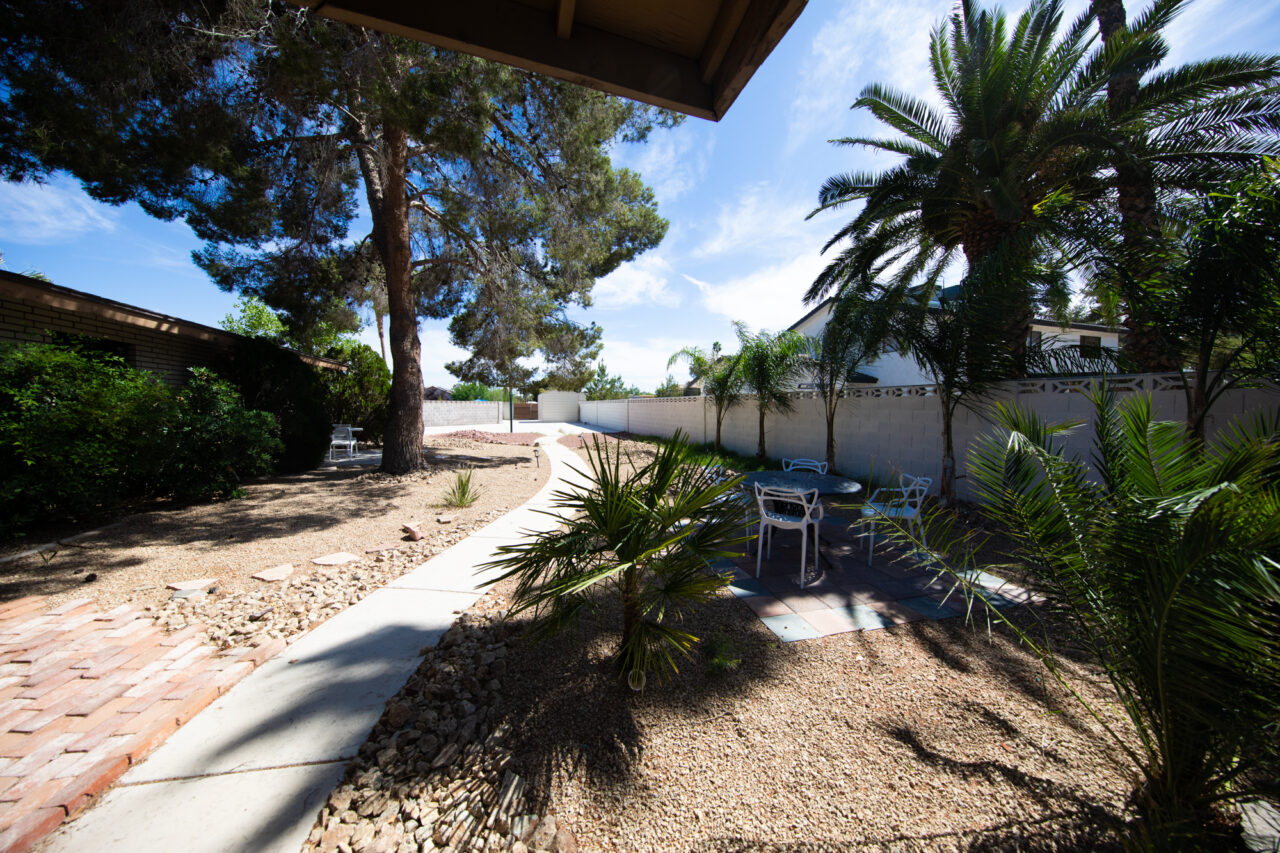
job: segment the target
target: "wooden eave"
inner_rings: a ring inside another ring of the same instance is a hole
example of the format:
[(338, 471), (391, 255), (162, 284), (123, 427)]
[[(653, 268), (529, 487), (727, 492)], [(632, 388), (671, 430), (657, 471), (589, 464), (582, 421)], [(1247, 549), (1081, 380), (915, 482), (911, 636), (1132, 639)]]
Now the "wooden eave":
[(292, 0), (321, 15), (522, 68), (711, 121), (720, 119), (805, 6), (806, 0), (470, 0), (447, 2), (433, 0)]

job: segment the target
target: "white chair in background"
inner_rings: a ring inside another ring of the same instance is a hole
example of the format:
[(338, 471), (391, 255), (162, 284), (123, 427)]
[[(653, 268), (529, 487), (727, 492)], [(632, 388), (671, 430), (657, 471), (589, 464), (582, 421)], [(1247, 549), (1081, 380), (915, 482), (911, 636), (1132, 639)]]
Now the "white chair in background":
[(876, 520), (883, 519), (905, 522), (917, 531), (922, 543), (927, 545), (924, 538), (924, 528), (920, 517), (924, 499), (933, 482), (931, 478), (901, 474), (899, 488), (881, 487), (873, 493), (862, 508), (863, 523), (869, 526), (868, 566), (872, 564)]
[(806, 470), (813, 471), (822, 474), (826, 474), (828, 470), (828, 465), (825, 461), (821, 462), (813, 459), (801, 458), (791, 459), (783, 458), (783, 471)]
[(351, 426), (344, 424), (334, 424), (330, 442), (329, 457), (331, 461), (336, 459), (335, 450), (342, 449), (346, 451), (347, 458), (353, 458), (358, 449), (358, 444)]
[(805, 568), (809, 528), (813, 529), (815, 552), (814, 569), (818, 570), (818, 532), (823, 512), (817, 489), (800, 492), (794, 490), (765, 487), (757, 484), (755, 488), (755, 496), (760, 518), (757, 537), (757, 578), (759, 575), (766, 546), (771, 551), (771, 529), (799, 529), (802, 534), (802, 546), (800, 572), (800, 588), (805, 586)]

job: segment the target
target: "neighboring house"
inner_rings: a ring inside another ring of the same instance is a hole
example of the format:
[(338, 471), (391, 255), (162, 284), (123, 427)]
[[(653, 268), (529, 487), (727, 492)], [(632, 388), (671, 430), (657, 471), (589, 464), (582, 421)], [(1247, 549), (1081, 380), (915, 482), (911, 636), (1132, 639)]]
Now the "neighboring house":
[[(185, 381), (187, 369), (194, 366), (214, 366), (242, 336), (234, 333), (67, 288), (27, 276), (0, 270), (0, 342), (23, 341), (53, 343), (80, 340), (95, 349), (121, 357), (130, 366), (155, 372), (168, 384), (179, 385)], [(346, 366), (338, 361), (297, 353), (302, 360), (316, 367), (346, 371)]]
[(452, 400), (452, 395), (449, 390), (436, 386), (428, 386), (424, 388), (423, 397), (424, 401), (448, 401)]
[[(1120, 330), (1102, 325), (1075, 322), (1065, 328), (1052, 320), (1039, 318), (1032, 322), (1031, 341), (1046, 348), (1065, 347), (1077, 347), (1086, 358), (1104, 348), (1118, 349)], [(898, 386), (932, 384), (908, 353), (898, 351), (891, 348), (877, 360), (863, 366), (862, 371), (869, 381), (885, 386)], [(821, 335), (830, 317), (832, 300), (828, 299), (821, 303), (789, 328), (808, 337), (816, 337)]]

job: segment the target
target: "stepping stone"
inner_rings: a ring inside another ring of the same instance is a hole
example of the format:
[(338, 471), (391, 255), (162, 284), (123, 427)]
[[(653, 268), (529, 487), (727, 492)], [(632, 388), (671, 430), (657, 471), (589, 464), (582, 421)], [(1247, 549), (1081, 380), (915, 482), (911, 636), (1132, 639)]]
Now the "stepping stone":
[(455, 517), (450, 515), (441, 515), (436, 518), (436, 521), (440, 524), (448, 524), (452, 523), (455, 519)]
[(264, 570), (251, 576), (262, 581), (270, 582), (281, 581), (289, 577), (293, 572), (293, 568), (291, 564), (283, 564)]
[(323, 566), (334, 566), (343, 565), (360, 559), (357, 555), (346, 552), (335, 552), (335, 553), (315, 558), (311, 560), (312, 563)]
[(392, 542), (388, 543), (383, 543), (366, 549), (365, 554), (375, 554), (396, 549), (399, 548), (402, 543), (398, 542)]
[(205, 590), (217, 583), (217, 578), (203, 578), (190, 580), (173, 582), (167, 584), (167, 588), (178, 591), (194, 591)]
[(175, 591), (171, 597), (173, 599), (195, 598), (204, 597), (208, 593), (203, 589), (194, 588), (192, 589), (182, 589)]

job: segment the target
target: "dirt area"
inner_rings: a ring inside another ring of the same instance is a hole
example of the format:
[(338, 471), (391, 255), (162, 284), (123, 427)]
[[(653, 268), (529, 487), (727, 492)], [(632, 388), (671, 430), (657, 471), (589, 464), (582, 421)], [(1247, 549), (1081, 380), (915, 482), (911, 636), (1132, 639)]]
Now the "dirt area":
[(598, 439), (607, 444), (611, 452), (620, 449), (641, 464), (656, 457), (657, 447), (653, 442), (634, 440), (629, 433), (621, 432), (609, 434), (577, 434), (562, 436), (557, 442), (576, 452), (584, 461), (589, 458), (588, 451), (594, 447), (594, 440)]
[[(580, 632), (543, 643), (513, 642), (507, 658), (502, 718), (515, 728), (506, 745), (515, 754), (511, 765), (540, 797), (529, 805), (568, 823), (585, 851), (1055, 850), (1110, 849), (1096, 825), (1120, 814), (1129, 783), (1121, 759), (1099, 728), (1013, 639), (953, 619), (781, 644), (743, 604), (725, 591), (685, 626), (703, 638), (719, 637), (742, 662), (732, 673), (715, 671), (703, 646), (672, 681), (636, 696), (616, 679), (610, 658), (618, 637), (614, 613), (588, 621)], [(1083, 666), (1068, 665), (1076, 683), (1095, 699), (1106, 695)], [(510, 594), (506, 584), (491, 594)]]
[[(217, 578), (222, 592), (233, 593), (262, 586), (252, 574), (285, 563), (311, 570), (310, 559), (342, 550), (359, 555), (376, 546), (403, 541), (402, 524), (419, 522), (428, 532), (444, 527), (437, 519), (444, 516), (452, 528), (468, 528), (472, 522), (517, 507), (532, 496), (547, 480), (549, 465), (536, 466), (531, 448), (432, 435), (427, 442), (430, 469), (403, 477), (388, 477), (366, 467), (331, 467), (246, 484), (244, 498), (136, 514), (52, 551), (0, 564), (0, 601), (35, 594), (49, 595), (52, 603), (89, 595), (105, 610), (126, 602), (156, 606), (170, 598), (166, 583), (199, 578)], [(444, 498), (457, 470), (472, 469), (472, 485), (480, 490), (480, 499), (469, 508), (443, 508)]]

